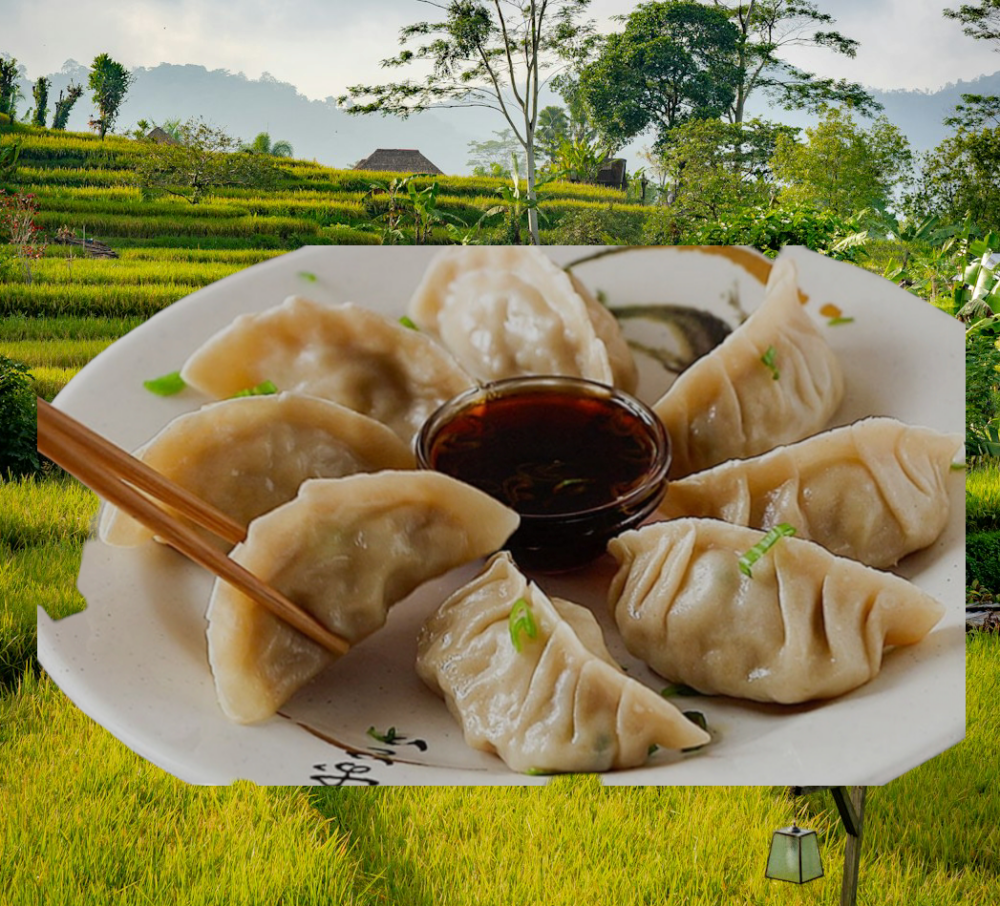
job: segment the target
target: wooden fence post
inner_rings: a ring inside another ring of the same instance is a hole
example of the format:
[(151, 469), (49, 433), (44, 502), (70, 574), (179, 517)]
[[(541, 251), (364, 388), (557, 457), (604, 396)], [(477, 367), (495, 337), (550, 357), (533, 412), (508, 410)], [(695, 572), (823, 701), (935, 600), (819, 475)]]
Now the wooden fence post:
[(863, 835), (864, 811), (867, 786), (856, 786), (851, 789), (850, 799), (853, 810), (857, 818), (857, 835), (848, 833), (846, 841), (842, 888), (840, 906), (856, 906), (859, 875), (860, 857)]

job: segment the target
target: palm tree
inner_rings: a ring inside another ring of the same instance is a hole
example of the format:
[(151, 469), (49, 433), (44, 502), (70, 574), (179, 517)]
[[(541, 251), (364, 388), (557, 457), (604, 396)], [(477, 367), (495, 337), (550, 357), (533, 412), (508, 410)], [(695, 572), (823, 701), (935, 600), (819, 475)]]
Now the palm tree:
[(283, 140), (272, 142), (268, 132), (260, 132), (254, 139), (252, 143), (245, 143), (241, 145), (241, 150), (251, 153), (282, 157), (293, 157), (293, 146), (288, 142)]

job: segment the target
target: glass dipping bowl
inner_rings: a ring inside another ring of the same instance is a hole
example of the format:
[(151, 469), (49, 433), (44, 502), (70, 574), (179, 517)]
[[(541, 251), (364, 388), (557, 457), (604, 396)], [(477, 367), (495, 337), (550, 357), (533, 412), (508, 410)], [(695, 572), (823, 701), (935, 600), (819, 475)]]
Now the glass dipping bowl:
[(520, 513), (520, 526), (505, 546), (523, 569), (556, 572), (581, 567), (603, 553), (610, 538), (639, 524), (653, 512), (665, 495), (670, 456), (670, 441), (658, 417), (643, 403), (623, 392), (589, 380), (559, 376), (535, 376), (501, 380), (468, 390), (442, 405), (425, 423), (415, 442), (419, 467), (437, 470), (477, 487)]

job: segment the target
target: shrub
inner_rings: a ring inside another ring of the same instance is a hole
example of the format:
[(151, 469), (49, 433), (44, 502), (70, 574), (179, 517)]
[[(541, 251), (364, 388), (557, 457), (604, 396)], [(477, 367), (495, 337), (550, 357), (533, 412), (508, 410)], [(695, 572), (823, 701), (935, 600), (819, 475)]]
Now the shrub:
[(586, 209), (565, 214), (551, 233), (551, 242), (562, 245), (636, 245), (641, 243), (643, 236), (642, 218), (637, 219), (632, 212), (619, 212), (612, 204), (599, 209)]
[(1000, 588), (1000, 532), (968, 533), (966, 540), (966, 586), (971, 585), (974, 581), (985, 587), (993, 589)]
[(36, 398), (32, 389), (32, 378), (27, 367), (21, 363), (0, 355), (0, 479), (38, 474), (40, 466), (37, 450), (37, 421)]

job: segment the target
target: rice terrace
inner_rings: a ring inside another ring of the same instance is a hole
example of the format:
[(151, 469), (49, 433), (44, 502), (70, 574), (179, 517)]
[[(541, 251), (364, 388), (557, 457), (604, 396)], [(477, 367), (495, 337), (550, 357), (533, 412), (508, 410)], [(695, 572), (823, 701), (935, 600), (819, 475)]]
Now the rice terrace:
[[(0, 904), (164, 903), (179, 900), (194, 904), (483, 904), (838, 903), (844, 836), (830, 797), (818, 792), (791, 800), (787, 788), (605, 788), (591, 775), (558, 776), (539, 788), (260, 788), (244, 782), (224, 789), (189, 787), (134, 754), (76, 708), (37, 665), (36, 607), (58, 618), (85, 607), (75, 585), (82, 547), (98, 505), (95, 495), (51, 465), (27, 466), (23, 399), (53, 398), (86, 363), (147, 318), (201, 287), (305, 244), (510, 243), (524, 222), (519, 184), (508, 177), (431, 177), (339, 170), (296, 159), (278, 160), (265, 188), (214, 187), (197, 200), (148, 190), (134, 180), (150, 148), (146, 141), (0, 124), (0, 150), (17, 141), (19, 156), (4, 183), (7, 206), (34, 230), (0, 249), (0, 417), (7, 419), (0, 443), (0, 538)], [(967, 737), (964, 742), (867, 796), (859, 902), (902, 905), (995, 904), (1000, 900), (1000, 730), (994, 708), (1000, 694), (999, 632), (977, 631), (967, 635)], [(889, 276), (954, 316), (978, 290), (972, 266), (1000, 249), (998, 235), (960, 224), (946, 236), (929, 227), (906, 238), (864, 233), (850, 217), (809, 217), (798, 207), (720, 224), (667, 222), (662, 208), (613, 189), (554, 179), (539, 195), (543, 244), (749, 243), (772, 255), (784, 244), (806, 244)], [(970, 424), (978, 445), (968, 475), (969, 601), (991, 601), (1000, 587), (1000, 488), (995, 337), (991, 314), (970, 336)], [(827, 879), (801, 888), (766, 881), (763, 866), (772, 832), (794, 820), (819, 832)]]

